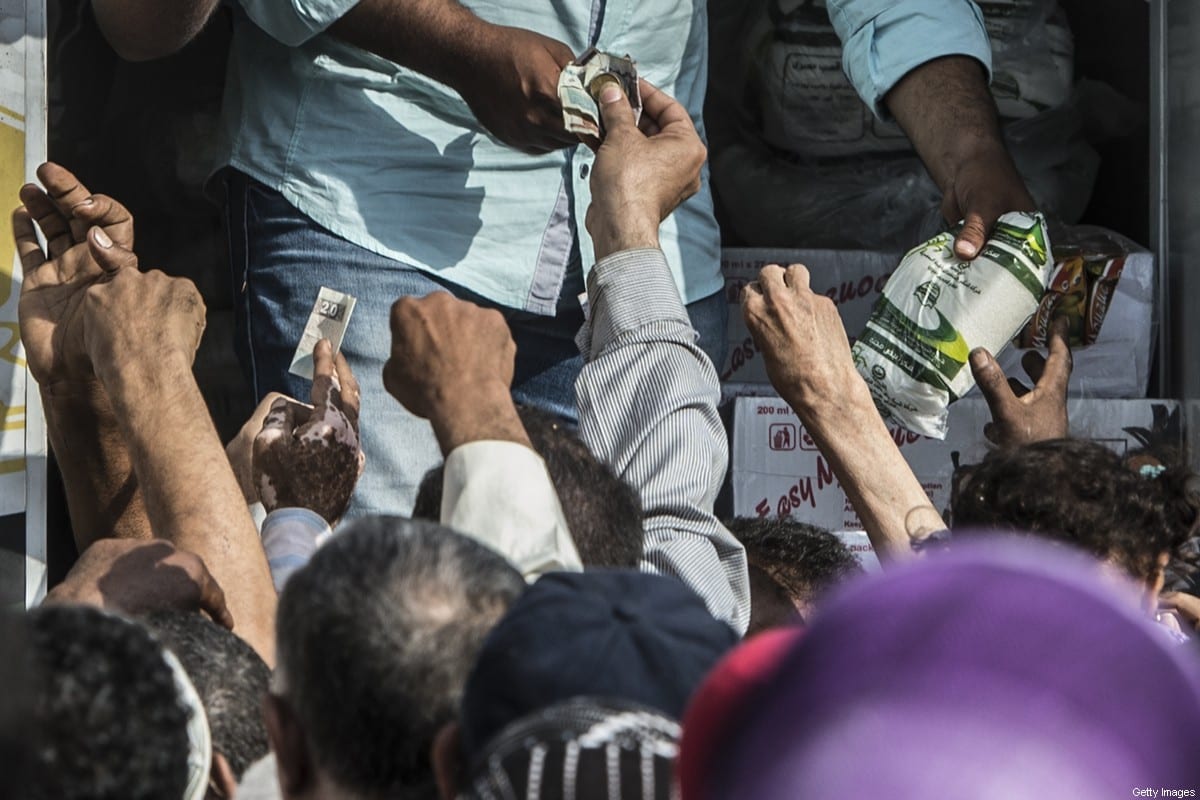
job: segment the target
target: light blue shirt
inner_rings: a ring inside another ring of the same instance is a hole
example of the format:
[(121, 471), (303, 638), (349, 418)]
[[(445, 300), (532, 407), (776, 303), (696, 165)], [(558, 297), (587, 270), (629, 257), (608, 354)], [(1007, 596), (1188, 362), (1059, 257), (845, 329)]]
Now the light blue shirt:
[[(581, 145), (538, 157), (524, 154), (489, 137), (457, 94), (442, 84), (322, 33), (358, 0), (238, 0), (225, 103), (226, 152), (223, 161), (280, 192), (297, 209), (323, 227), (361, 247), (428, 272), (503, 305), (553, 315), (567, 268), (591, 269), (595, 254), (582, 223), (590, 200), (591, 151)], [(640, 73), (687, 107), (703, 136), (701, 117), (707, 78), (707, 21), (705, 0), (463, 0), (463, 4), (487, 22), (526, 28), (561, 41), (578, 54), (590, 46), (638, 59)], [(940, 55), (965, 52), (989, 64), (990, 52), (977, 7), (966, 0), (844, 0), (830, 3), (830, 17), (846, 45), (845, 68), (863, 97), (876, 108), (885, 92), (913, 66)], [(686, 303), (720, 292), (719, 241), (706, 168), (700, 192), (663, 223), (660, 243)]]

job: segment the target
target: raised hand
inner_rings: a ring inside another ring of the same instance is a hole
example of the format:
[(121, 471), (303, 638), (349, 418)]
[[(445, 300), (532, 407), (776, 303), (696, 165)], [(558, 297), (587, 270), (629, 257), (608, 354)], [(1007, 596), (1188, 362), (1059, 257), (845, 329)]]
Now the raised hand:
[[(92, 255), (93, 248), (102, 250), (115, 246), (129, 250), (133, 244), (133, 219), (125, 207), (106, 195), (92, 195), (68, 170), (49, 162), (38, 168), (38, 176), (46, 190), (29, 183), (19, 192), (23, 204), (12, 215), (13, 234), (24, 273), (18, 315), (30, 373), (45, 388), (61, 382), (77, 382), (91, 379), (93, 372), (84, 342), (81, 314), (84, 290), (106, 277), (107, 271)], [(36, 230), (40, 227), (48, 243), (44, 249), (37, 240)]]
[(685, 108), (667, 94), (643, 80), (641, 84), (643, 107), (642, 128), (635, 124), (633, 112), (625, 93), (614, 85), (607, 86), (600, 95), (600, 108), (606, 131), (605, 139), (598, 149), (590, 181), (593, 199), (586, 215), (586, 225), (595, 245), (597, 260), (622, 249), (658, 246), (658, 226), (676, 207), (697, 192), (701, 185), (701, 169), (708, 154)]
[(945, 527), (877, 412), (867, 386), (856, 371), (844, 326), (833, 301), (810, 290), (808, 269), (798, 264), (785, 268), (773, 264), (763, 268), (758, 281), (743, 289), (743, 313), (754, 341), (763, 355), (770, 381), (795, 412), (827, 460), (859, 516), (881, 560), (902, 559), (912, 556), (911, 541)]
[(984, 435), (996, 445), (1003, 447), (1019, 446), (1045, 440), (1063, 438), (1069, 435), (1067, 393), (1072, 366), (1072, 357), (1068, 342), (1068, 321), (1064, 316), (1052, 321), (1048, 339), (1048, 358), (1032, 350), (1023, 357), (1022, 366), (1035, 384), (1030, 390), (1014, 379), (1008, 379), (994, 357), (985, 349), (979, 347), (971, 353), (969, 361), (972, 372), (989, 407), (993, 421), (985, 426)]
[(413, 414), (429, 420), (445, 456), (461, 444), (481, 439), (499, 439), (530, 445), (513, 403), (510, 389), (514, 371), (516, 348), (506, 321), (498, 311), (485, 309), (444, 292), (435, 292), (423, 298), (402, 297), (391, 309), (392, 353), (383, 370), (384, 388)]
[(310, 407), (283, 396), (276, 396), (253, 444), (253, 486), (267, 511), (282, 507), (302, 507), (312, 509), (333, 527), (345, 512), (365, 463), (358, 436), (360, 393), (358, 384), (343, 354), (334, 355), (329, 340), (321, 340), (314, 351), (314, 379)]
[(96, 374), (105, 382), (133, 361), (145, 367), (167, 356), (181, 355), (190, 365), (199, 345), (206, 323), (205, 306), (195, 285), (188, 279), (170, 277), (160, 271), (139, 272), (136, 268), (137, 258), (132, 252), (100, 236), (100, 230), (94, 227), (89, 233), (90, 256), (107, 275), (105, 280), (92, 282), (84, 291), (80, 313), (86, 353)]
[(836, 403), (848, 386), (857, 386), (861, 381), (854, 367), (847, 336), (836, 306), (827, 297), (811, 292), (808, 269), (798, 263), (785, 268), (770, 264), (761, 271), (759, 280), (746, 286), (742, 294), (743, 313), (750, 332), (764, 359), (770, 380), (782, 397), (800, 413), (822, 402)]

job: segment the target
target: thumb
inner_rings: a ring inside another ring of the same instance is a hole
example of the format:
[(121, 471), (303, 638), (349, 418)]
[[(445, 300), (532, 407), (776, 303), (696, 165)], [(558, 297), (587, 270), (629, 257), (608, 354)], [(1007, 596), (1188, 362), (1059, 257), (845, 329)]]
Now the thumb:
[(610, 134), (621, 129), (630, 128), (636, 128), (633, 111), (628, 99), (615, 78), (603, 77), (604, 84), (599, 93), (598, 98), (601, 115), (606, 133)]
[(101, 227), (93, 226), (88, 232), (87, 240), (90, 254), (95, 260), (104, 272), (112, 274), (124, 268), (138, 269), (138, 258), (132, 251), (114, 243)]
[(972, 374), (994, 417), (1003, 409), (1004, 404), (1012, 399), (1014, 395), (1008, 384), (1005, 373), (989, 352), (983, 348), (977, 348), (969, 353), (969, 363)]
[(294, 407), (286, 396), (280, 396), (273, 402), (261, 429), (256, 436), (254, 443), (254, 451), (256, 455), (282, 441), (290, 440), (296, 427)]
[(982, 215), (975, 213), (967, 213), (963, 226), (954, 243), (954, 252), (962, 260), (972, 260), (978, 256), (986, 241), (990, 226), (996, 220), (986, 221)]

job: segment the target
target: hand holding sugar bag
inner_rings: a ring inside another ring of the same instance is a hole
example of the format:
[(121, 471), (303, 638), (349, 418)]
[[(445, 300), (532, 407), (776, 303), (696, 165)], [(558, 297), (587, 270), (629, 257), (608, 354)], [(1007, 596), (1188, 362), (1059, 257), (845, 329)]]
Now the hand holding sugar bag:
[(967, 360), (971, 349), (982, 346), (997, 355), (1037, 310), (1053, 268), (1046, 222), (1042, 215), (1015, 212), (1003, 215), (976, 260), (964, 263), (953, 254), (954, 232), (943, 233), (909, 252), (889, 280), (853, 350), (856, 367), (869, 386), (881, 414), (914, 432), (942, 440), (946, 436), (948, 406), (975, 385)]

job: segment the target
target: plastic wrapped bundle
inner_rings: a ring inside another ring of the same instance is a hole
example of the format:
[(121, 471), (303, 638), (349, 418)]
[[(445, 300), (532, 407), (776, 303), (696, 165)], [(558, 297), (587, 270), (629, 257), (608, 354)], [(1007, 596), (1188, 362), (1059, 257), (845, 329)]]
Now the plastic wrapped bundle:
[(974, 381), (967, 362), (971, 349), (982, 346), (997, 354), (1037, 311), (1053, 266), (1045, 220), (1041, 214), (1010, 213), (1003, 216), (978, 257), (972, 262), (961, 261), (953, 253), (954, 232), (943, 233), (909, 252), (891, 277), (853, 349), (856, 366), (868, 384), (881, 414), (914, 432), (938, 439), (946, 438), (948, 406), (972, 388)]

